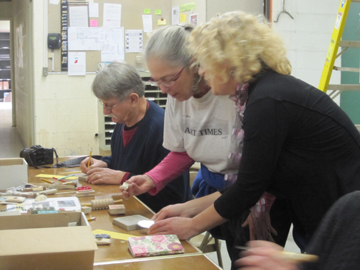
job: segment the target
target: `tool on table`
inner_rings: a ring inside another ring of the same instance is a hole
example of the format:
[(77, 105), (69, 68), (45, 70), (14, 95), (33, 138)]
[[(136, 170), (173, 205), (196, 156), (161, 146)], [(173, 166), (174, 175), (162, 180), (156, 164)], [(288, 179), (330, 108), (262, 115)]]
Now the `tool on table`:
[(107, 209), (109, 205), (117, 203), (122, 202), (122, 199), (117, 200), (115, 201), (111, 198), (106, 198), (108, 199), (103, 199), (91, 200), (91, 203), (82, 203), (83, 206), (91, 206), (93, 210), (106, 209)]
[(91, 148), (88, 161), (87, 167), (90, 167), (91, 162), (92, 148)]
[(70, 177), (75, 175), (76, 174), (71, 174), (66, 176), (56, 179), (60, 181), (62, 180)]
[(114, 215), (125, 214), (125, 206), (122, 204), (112, 204), (108, 206), (109, 208), (109, 213), (110, 215)]
[[(298, 253), (283, 251), (278, 251), (274, 253), (274, 256), (277, 256), (282, 257), (290, 261), (295, 263), (308, 262), (315, 262), (318, 260), (318, 256), (316, 255), (308, 254)], [(235, 246), (235, 248), (242, 250), (250, 250), (250, 248), (243, 246)]]
[(59, 180), (58, 178), (54, 177), (52, 178), (61, 182), (66, 182), (66, 181), (61, 179)]
[(94, 234), (95, 240), (97, 245), (109, 245), (111, 242), (110, 235), (106, 234)]
[(20, 190), (23, 192), (35, 191), (36, 192), (46, 190), (46, 188), (42, 186), (38, 186), (40, 187), (36, 187), (26, 188), (26, 187)]
[(40, 180), (50, 184), (53, 184), (55, 182), (44, 178), (41, 178)]
[(81, 171), (70, 171), (68, 172), (67, 171), (59, 173), (62, 175), (75, 174), (81, 173)]

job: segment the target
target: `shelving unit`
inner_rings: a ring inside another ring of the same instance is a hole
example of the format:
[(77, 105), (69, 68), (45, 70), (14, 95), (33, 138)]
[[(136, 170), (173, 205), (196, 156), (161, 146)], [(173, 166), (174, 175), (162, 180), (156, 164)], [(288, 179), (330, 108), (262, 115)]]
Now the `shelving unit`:
[(4, 98), (5, 93), (7, 93), (11, 92), (11, 69), (10, 48), (10, 33), (8, 32), (0, 32), (0, 100), (2, 101)]
[[(99, 118), (99, 142), (100, 150), (105, 151), (110, 151), (110, 144), (111, 138), (115, 125), (115, 123), (111, 121), (111, 117), (105, 116), (103, 114), (103, 109), (101, 104), (99, 102), (98, 106)], [(161, 90), (157, 86), (153, 86), (149, 80), (150, 78), (150, 72), (139, 72), (144, 82), (145, 86), (145, 95), (146, 99), (150, 100), (156, 103), (161, 107), (165, 109), (167, 96), (166, 94), (161, 93)]]

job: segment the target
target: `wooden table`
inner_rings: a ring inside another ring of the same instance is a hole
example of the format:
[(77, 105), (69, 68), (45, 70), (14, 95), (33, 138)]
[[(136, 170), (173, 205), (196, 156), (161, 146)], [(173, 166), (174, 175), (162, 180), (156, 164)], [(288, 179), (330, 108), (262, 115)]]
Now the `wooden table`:
[[(202, 252), (187, 241), (181, 241), (185, 250), (184, 254), (148, 257), (144, 258), (133, 258), (129, 251), (127, 241), (116, 239), (111, 239), (111, 244), (107, 246), (98, 246), (98, 250), (95, 252), (94, 265), (94, 269), (116, 269), (127, 266), (127, 269), (192, 269), (196, 268), (197, 270), (206, 269), (221, 269), (205, 256)], [(88, 221), (93, 231), (99, 229), (103, 230), (128, 234), (137, 236), (142, 235), (147, 235), (147, 229), (130, 231), (126, 231), (112, 224), (112, 219), (123, 215), (111, 216), (107, 210), (95, 210), (90, 213), (91, 216), (97, 218), (93, 221)], [(114, 200), (120, 198), (119, 185), (92, 185), (84, 182), (83, 185), (89, 185), (95, 192), (95, 196), (87, 197), (79, 197), (80, 203), (88, 203), (95, 199), (114, 198)], [(79, 168), (57, 168), (35, 169), (29, 166), (29, 183), (45, 185), (36, 175), (43, 174), (59, 175), (68, 172), (79, 171)], [(123, 201), (126, 211), (126, 215), (132, 215), (139, 214), (151, 219), (153, 212), (137, 198), (135, 197)], [(71, 194), (60, 194), (63, 192), (67, 192), (67, 190), (59, 190), (57, 195), (53, 195), (48, 197), (62, 197), (75, 196)]]

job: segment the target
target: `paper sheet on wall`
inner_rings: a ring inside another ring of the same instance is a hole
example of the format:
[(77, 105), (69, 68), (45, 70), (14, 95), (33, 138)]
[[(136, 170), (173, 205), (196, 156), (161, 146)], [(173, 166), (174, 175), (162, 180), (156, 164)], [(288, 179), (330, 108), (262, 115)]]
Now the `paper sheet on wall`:
[(68, 52), (68, 75), (71, 76), (81, 76), (86, 75), (86, 53), (84, 52)]
[(73, 27), (88, 27), (88, 10), (87, 6), (69, 6), (69, 18), (70, 26)]
[(68, 49), (69, 51), (74, 50), (101, 50), (101, 42), (102, 28), (90, 27), (68, 27)]
[(124, 61), (125, 59), (124, 46), (124, 27), (120, 27), (122, 28), (102, 28), (102, 34), (101, 57), (101, 61), (103, 62), (120, 61)]
[(125, 33), (125, 48), (127, 53), (130, 52), (142, 52), (143, 44), (143, 34), (141, 29), (139, 30), (126, 30)]
[(179, 6), (176, 6), (172, 7), (172, 25), (176, 25), (179, 24), (180, 20), (180, 8)]
[(59, 4), (59, 0), (49, 0), (50, 5), (51, 4), (58, 5)]
[(145, 33), (151, 33), (153, 31), (152, 26), (152, 15), (142, 15), (143, 21), (143, 29)]
[(89, 17), (99, 17), (99, 3), (90, 3), (89, 6)]
[(98, 25), (98, 20), (90, 20), (90, 27), (97, 27)]
[(103, 27), (112, 28), (120, 28), (121, 26), (121, 9), (122, 5), (120, 4), (111, 4), (105, 3), (103, 7)]
[(189, 17), (189, 23), (194, 24), (192, 25), (197, 26), (198, 20), (197, 22), (198, 16), (197, 14), (191, 14)]
[(186, 14), (182, 13), (180, 15), (180, 23), (185, 23), (187, 18)]

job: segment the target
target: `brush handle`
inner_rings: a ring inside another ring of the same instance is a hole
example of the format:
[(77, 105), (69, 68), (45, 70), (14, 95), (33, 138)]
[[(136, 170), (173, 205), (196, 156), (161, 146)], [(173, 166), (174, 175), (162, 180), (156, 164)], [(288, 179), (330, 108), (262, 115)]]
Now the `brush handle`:
[[(308, 254), (298, 253), (283, 251), (276, 251), (274, 254), (274, 256), (282, 257), (283, 258), (291, 261), (295, 263), (308, 262), (315, 262), (318, 260), (318, 256), (316, 255)], [(235, 248), (242, 250), (250, 250), (250, 248), (243, 246), (235, 246)]]

